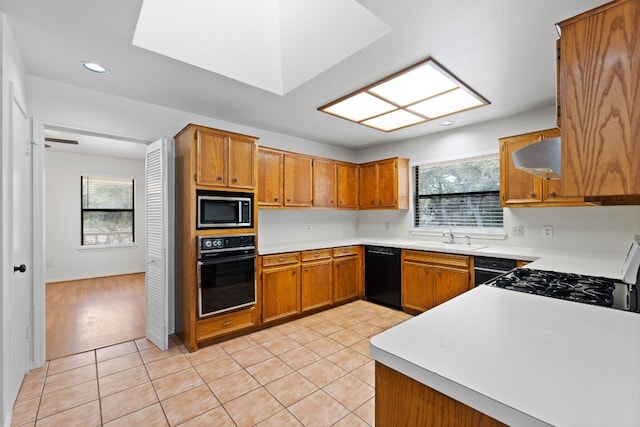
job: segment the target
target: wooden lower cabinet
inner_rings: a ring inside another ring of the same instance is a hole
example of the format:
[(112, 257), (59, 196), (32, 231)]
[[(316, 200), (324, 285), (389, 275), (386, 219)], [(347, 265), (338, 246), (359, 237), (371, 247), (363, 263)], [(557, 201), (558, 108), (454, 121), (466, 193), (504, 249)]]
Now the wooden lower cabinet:
[(334, 302), (339, 302), (356, 299), (361, 296), (362, 259), (359, 246), (347, 246), (333, 249), (333, 276)]
[(332, 253), (331, 249), (320, 249), (322, 250), (306, 251), (301, 253), (302, 262), (301, 267), (301, 311), (303, 312), (331, 305), (333, 300), (332, 271)]
[(392, 369), (378, 362), (375, 362), (375, 425), (389, 427), (419, 426), (424, 427), (501, 427), (506, 425), (497, 420)]
[(196, 335), (199, 343), (213, 339), (221, 336), (226, 335), (259, 325), (259, 311), (255, 306), (248, 309), (238, 311), (219, 315), (206, 319), (201, 319), (196, 322)]
[(408, 250), (402, 250), (402, 309), (411, 313), (419, 313), (430, 309), (469, 290), (472, 285), (470, 270), (470, 256)]
[(263, 323), (267, 323), (298, 314), (300, 311), (300, 276), (299, 253), (270, 255), (262, 257), (262, 269), (261, 273), (262, 291), (262, 319)]

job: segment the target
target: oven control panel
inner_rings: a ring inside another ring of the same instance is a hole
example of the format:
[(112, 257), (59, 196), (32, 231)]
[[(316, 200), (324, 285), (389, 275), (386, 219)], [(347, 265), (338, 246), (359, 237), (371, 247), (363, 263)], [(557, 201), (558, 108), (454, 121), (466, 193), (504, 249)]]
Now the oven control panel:
[(198, 236), (198, 252), (199, 254), (203, 253), (230, 250), (249, 249), (255, 248), (255, 234), (249, 235), (236, 235), (232, 236), (210, 237)]

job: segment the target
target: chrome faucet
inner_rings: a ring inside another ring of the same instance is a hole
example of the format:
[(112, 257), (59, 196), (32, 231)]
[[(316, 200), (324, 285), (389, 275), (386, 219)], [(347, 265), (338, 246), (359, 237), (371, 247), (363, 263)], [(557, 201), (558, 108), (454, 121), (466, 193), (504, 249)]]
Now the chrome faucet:
[(449, 229), (443, 232), (443, 236), (447, 236), (449, 237), (449, 241), (443, 243), (453, 244), (455, 243), (454, 238), (454, 234), (451, 229)]

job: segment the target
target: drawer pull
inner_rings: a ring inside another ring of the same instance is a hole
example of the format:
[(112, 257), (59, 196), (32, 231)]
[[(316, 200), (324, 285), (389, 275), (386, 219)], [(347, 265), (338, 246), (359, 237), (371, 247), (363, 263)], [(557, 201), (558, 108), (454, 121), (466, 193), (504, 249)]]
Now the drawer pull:
[(281, 263), (285, 261), (285, 258), (278, 258), (277, 261)]
[(226, 321), (223, 323), (223, 327), (225, 327), (229, 326), (233, 324), (233, 321), (229, 320), (230, 321)]

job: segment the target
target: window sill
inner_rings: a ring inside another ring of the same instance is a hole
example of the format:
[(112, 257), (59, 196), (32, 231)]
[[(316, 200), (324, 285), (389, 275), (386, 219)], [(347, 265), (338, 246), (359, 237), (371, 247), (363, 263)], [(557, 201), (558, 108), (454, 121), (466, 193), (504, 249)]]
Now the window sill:
[(414, 228), (409, 231), (411, 235), (424, 236), (436, 236), (441, 237), (445, 231), (451, 229), (456, 237), (462, 237), (466, 235), (472, 238), (491, 240), (504, 240), (507, 235), (502, 229), (491, 231), (482, 231), (475, 229), (466, 229), (458, 228), (460, 229), (443, 227), (441, 228)]
[(113, 244), (91, 245), (84, 245), (79, 247), (78, 250), (81, 251), (110, 250), (111, 249), (119, 250), (137, 248), (139, 244), (133, 243), (128, 244)]

